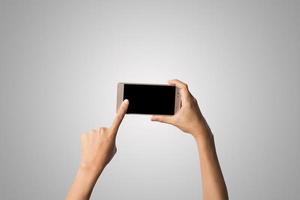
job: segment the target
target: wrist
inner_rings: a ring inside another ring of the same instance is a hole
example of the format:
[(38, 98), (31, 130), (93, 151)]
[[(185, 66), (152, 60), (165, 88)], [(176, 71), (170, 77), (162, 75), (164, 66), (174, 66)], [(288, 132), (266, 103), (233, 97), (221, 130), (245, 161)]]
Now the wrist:
[(89, 199), (90, 196), (95, 184), (96, 184), (98, 177), (98, 175), (97, 175), (90, 170), (85, 167), (80, 166), (77, 172), (76, 176), (69, 193), (66, 199)]
[(214, 143), (214, 137), (212, 133), (210, 132), (206, 132), (203, 134), (199, 134), (196, 136), (194, 136), (195, 141), (197, 145), (199, 152), (205, 152), (210, 149), (214, 151), (215, 148)]
[(213, 135), (209, 127), (208, 126), (200, 125), (202, 126), (198, 126), (198, 128), (197, 128), (191, 133), (198, 145), (201, 143), (210, 143), (213, 139)]
[(193, 133), (192, 134), (194, 138), (197, 143), (206, 141), (210, 140), (212, 133), (201, 131), (196, 131)]
[(99, 167), (89, 165), (82, 163), (81, 163), (78, 170), (78, 173), (84, 174), (86, 176), (91, 178), (95, 177), (98, 178), (98, 177), (102, 172), (105, 166), (104, 165), (100, 165)]
[(194, 128), (191, 132), (191, 133), (194, 137), (195, 139), (201, 137), (199, 138), (204, 137), (206, 137), (210, 135), (212, 135), (210, 128), (205, 119), (202, 115), (198, 117), (193, 124), (194, 124)]
[(197, 141), (200, 138), (204, 138), (210, 135), (211, 133), (210, 129), (208, 127), (204, 126), (204, 124), (199, 122), (199, 123), (196, 124), (198, 125), (195, 125), (193, 131), (192, 129), (191, 134)]

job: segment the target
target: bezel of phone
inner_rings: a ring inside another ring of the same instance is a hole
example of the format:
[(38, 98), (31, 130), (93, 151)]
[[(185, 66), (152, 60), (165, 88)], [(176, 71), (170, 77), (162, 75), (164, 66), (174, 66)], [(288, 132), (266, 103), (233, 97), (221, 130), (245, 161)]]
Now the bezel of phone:
[[(170, 86), (172, 85), (164, 84), (158, 84), (140, 83), (131, 83), (119, 82), (117, 86), (117, 102), (116, 111), (117, 111), (123, 101), (124, 91), (124, 84), (142, 85), (162, 86)], [(174, 115), (180, 109), (181, 105), (181, 100), (179, 90), (176, 86), (175, 88), (175, 98)], [(136, 113), (134, 114), (138, 114), (140, 113)]]

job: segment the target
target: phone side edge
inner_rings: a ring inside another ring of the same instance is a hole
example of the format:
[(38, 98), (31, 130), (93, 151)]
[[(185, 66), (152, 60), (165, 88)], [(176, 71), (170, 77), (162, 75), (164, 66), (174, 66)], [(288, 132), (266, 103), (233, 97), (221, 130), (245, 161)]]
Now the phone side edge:
[(175, 89), (175, 101), (174, 116), (176, 114), (178, 110), (180, 110), (181, 101), (181, 97), (179, 91), (179, 90), (176, 86)]
[(117, 86), (117, 102), (116, 111), (117, 111), (123, 101), (124, 87), (124, 83), (118, 83)]

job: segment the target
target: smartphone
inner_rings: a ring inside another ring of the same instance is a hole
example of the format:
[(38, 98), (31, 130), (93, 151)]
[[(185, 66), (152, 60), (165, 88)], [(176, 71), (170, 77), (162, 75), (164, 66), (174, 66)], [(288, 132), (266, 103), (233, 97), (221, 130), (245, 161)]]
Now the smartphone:
[(129, 101), (129, 106), (127, 112), (129, 114), (131, 113), (134, 114), (171, 115), (173, 115), (179, 110), (181, 105), (179, 91), (175, 86), (158, 84), (150, 84), (128, 83), (118, 83), (117, 90), (117, 110), (121, 104), (123, 100), (128, 99)]

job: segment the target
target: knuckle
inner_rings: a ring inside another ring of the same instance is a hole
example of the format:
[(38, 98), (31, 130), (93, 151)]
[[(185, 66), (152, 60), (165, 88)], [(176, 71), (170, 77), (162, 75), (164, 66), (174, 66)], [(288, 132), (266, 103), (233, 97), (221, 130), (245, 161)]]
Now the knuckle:
[(94, 129), (91, 129), (89, 133), (91, 134), (94, 133), (98, 132), (98, 129), (96, 128), (92, 128)]
[(188, 84), (184, 83), (183, 82), (183, 86), (187, 91), (188, 89)]
[(113, 143), (116, 137), (114, 137), (116, 136), (112, 134), (108, 134), (106, 138), (106, 141), (110, 143)]
[(100, 133), (102, 133), (106, 131), (108, 129), (105, 127), (101, 127), (100, 129)]

